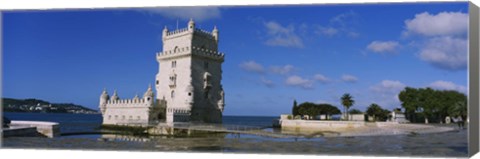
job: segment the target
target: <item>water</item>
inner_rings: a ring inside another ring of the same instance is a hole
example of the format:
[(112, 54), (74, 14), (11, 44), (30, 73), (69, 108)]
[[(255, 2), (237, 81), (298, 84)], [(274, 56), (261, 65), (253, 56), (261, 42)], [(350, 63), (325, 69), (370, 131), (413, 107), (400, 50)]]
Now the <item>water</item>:
[[(224, 152), (260, 153), (315, 154), (368, 155), (423, 156), (446, 157), (467, 157), (468, 151), (467, 129), (453, 132), (419, 135), (402, 135), (386, 136), (344, 137), (324, 138), (320, 137), (314, 138), (293, 137), (289, 138), (274, 138), (252, 135), (240, 134), (215, 134), (210, 136), (190, 138), (180, 137), (167, 137), (163, 136), (151, 137), (142, 137), (115, 135), (82, 135), (64, 136), (52, 139), (44, 138), (14, 137), (3, 139), (3, 146), (11, 148), (43, 148), (60, 149), (125, 150), (152, 151), (179, 151)], [(13, 120), (31, 120), (59, 122), (61, 125), (61, 133), (76, 132), (85, 132), (98, 130), (102, 120), (100, 115), (80, 114), (49, 114), (27, 113), (4, 113), (5, 116)], [(269, 127), (275, 117), (224, 116), (223, 120), (223, 124), (228, 125), (238, 125), (262, 127)], [(266, 128), (270, 131), (276, 131), (271, 128)], [(106, 138), (114, 140), (98, 140)]]
[[(12, 120), (20, 120), (43, 121), (47, 121), (56, 122), (60, 123), (60, 127), (61, 133), (84, 132), (91, 132), (99, 129), (101, 125), (102, 121), (102, 116), (99, 114), (64, 114), (60, 113), (56, 114), (50, 113), (15, 113), (5, 112), (4, 116)], [(251, 116), (250, 116), (223, 116), (223, 125), (237, 125), (259, 127), (272, 127), (272, 121), (278, 117)]]
[(101, 125), (102, 121), (101, 115), (97, 114), (75, 114), (53, 113), (11, 113), (5, 112), (3, 115), (11, 120), (18, 120), (39, 121), (43, 121), (58, 122), (60, 125), (60, 129), (61, 133), (84, 132), (91, 132), (99, 129)]

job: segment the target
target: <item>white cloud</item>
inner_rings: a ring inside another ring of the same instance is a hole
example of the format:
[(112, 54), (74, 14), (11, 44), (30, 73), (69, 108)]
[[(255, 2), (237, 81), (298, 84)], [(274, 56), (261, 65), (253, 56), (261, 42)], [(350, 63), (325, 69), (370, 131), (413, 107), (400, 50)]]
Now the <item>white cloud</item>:
[(289, 73), (293, 71), (294, 70), (294, 66), (290, 65), (286, 65), (284, 66), (271, 66), (270, 68), (270, 72), (274, 73), (275, 74), (279, 74), (284, 75)]
[(265, 73), (263, 72), (265, 71), (263, 66), (259, 64), (254, 61), (249, 61), (245, 62), (239, 65), (240, 68), (249, 72), (261, 73)]
[(141, 10), (143, 10), (153, 14), (159, 14), (169, 18), (174, 19), (178, 18), (184, 20), (188, 20), (192, 18), (196, 21), (204, 21), (204, 20), (220, 18), (221, 16), (221, 12), (219, 8), (217, 7), (162, 7), (158, 8), (146, 8)]
[(404, 89), (406, 86), (406, 85), (399, 81), (388, 80), (384, 80), (379, 83), (369, 88), (373, 91), (379, 93), (397, 93)]
[(331, 36), (335, 35), (340, 32), (339, 31), (339, 30), (335, 28), (331, 27), (329, 27), (317, 26), (317, 30), (316, 30), (313, 32), (319, 35), (322, 35)]
[(337, 15), (329, 20), (332, 25), (338, 25), (344, 28), (345, 27), (348, 25), (353, 25), (351, 24), (355, 23), (355, 20), (357, 16), (356, 12), (350, 11), (348, 12), (347, 12)]
[(468, 41), (465, 39), (456, 38), (448, 37), (436, 37), (428, 40), (420, 51), (419, 57), (423, 60), (433, 65), (442, 69), (451, 70), (463, 70), (467, 68), (467, 45)]
[(274, 82), (263, 77), (261, 79), (261, 83), (266, 86), (270, 88), (272, 88), (276, 85), (273, 83)]
[(409, 19), (405, 21), (405, 26), (406, 30), (405, 30), (403, 35), (416, 34), (427, 36), (434, 36), (457, 35), (461, 35), (467, 33), (468, 29), (468, 14), (459, 12), (442, 12), (435, 15), (431, 14), (427, 12), (423, 12), (425, 13), (416, 14), (414, 19)]
[(313, 87), (313, 81), (308, 79), (305, 79), (299, 76), (293, 75), (295, 76), (291, 76), (286, 79), (285, 84), (290, 85), (288, 86), (293, 86), (300, 87), (306, 89), (312, 89)]
[(360, 33), (351, 31), (352, 32), (348, 32), (348, 36), (351, 38), (358, 38), (360, 35)]
[(434, 89), (441, 90), (455, 90), (463, 93), (467, 93), (467, 88), (464, 86), (455, 84), (455, 83), (447, 81), (438, 80), (438, 81), (433, 82), (427, 86), (430, 87)]
[(353, 83), (359, 80), (358, 79), (358, 78), (352, 75), (344, 74), (346, 75), (342, 75), (341, 79), (345, 82)]
[(377, 53), (394, 52), (395, 52), (398, 47), (400, 46), (398, 42), (394, 41), (372, 41), (367, 47), (367, 49), (373, 52)]
[(290, 26), (285, 27), (274, 21), (272, 21), (264, 23), (265, 28), (266, 26), (268, 38), (265, 43), (268, 45), (273, 46), (292, 47), (299, 48), (303, 48), (304, 46), (302, 39), (295, 33), (295, 29), (293, 25), (288, 25)]
[(321, 74), (315, 74), (314, 76), (314, 80), (316, 80), (322, 83), (328, 83), (332, 81), (327, 77)]
[(345, 35), (351, 38), (356, 38), (360, 36), (359, 32), (355, 32), (353, 26), (356, 26), (357, 23), (356, 23), (358, 15), (354, 12), (353, 11), (349, 11), (332, 17), (327, 25), (314, 25), (313, 29), (315, 34), (320, 35), (327, 36), (331, 37), (337, 35)]

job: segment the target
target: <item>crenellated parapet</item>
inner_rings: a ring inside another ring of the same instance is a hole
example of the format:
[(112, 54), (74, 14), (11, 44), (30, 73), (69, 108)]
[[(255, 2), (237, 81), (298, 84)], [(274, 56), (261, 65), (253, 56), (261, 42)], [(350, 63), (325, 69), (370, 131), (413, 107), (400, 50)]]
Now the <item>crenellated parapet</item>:
[(116, 90), (115, 89), (113, 96), (112, 94), (112, 98), (108, 98), (108, 95), (105, 89), (103, 92), (100, 98), (100, 107), (102, 111), (102, 115), (103, 114), (110, 109), (120, 108), (141, 107), (153, 107), (154, 105), (154, 95), (151, 86), (149, 86), (143, 97), (144, 98), (139, 98), (137, 94), (133, 99), (121, 99), (119, 98)]
[(198, 47), (193, 46), (191, 49), (189, 47), (177, 48), (173, 50), (168, 50), (161, 52), (159, 52), (155, 55), (157, 56), (157, 60), (169, 59), (179, 57), (191, 55), (194, 55), (212, 59), (217, 60), (223, 61), (224, 59), (225, 54), (221, 52), (216, 51)]
[(200, 36), (204, 38), (211, 39), (215, 39), (215, 37), (213, 33), (205, 30), (199, 29), (198, 28), (194, 30), (195, 37), (196, 36)]
[(166, 34), (167, 38), (169, 36), (174, 36), (174, 35), (188, 32), (190, 30), (187, 28), (181, 28), (183, 29), (178, 29), (171, 31), (167, 31)]
[(118, 106), (127, 107), (144, 106), (150, 106), (151, 104), (151, 102), (147, 101), (144, 99), (121, 99), (117, 100), (111, 100), (107, 101), (107, 107)]
[(187, 28), (181, 28), (183, 29), (178, 29), (171, 31), (166, 31), (164, 34), (164, 38), (167, 39), (173, 38), (186, 35), (189, 34), (195, 34), (195, 36), (198, 36), (209, 39), (215, 39), (215, 35), (213, 33), (206, 30), (204, 30), (196, 28), (192, 30)]

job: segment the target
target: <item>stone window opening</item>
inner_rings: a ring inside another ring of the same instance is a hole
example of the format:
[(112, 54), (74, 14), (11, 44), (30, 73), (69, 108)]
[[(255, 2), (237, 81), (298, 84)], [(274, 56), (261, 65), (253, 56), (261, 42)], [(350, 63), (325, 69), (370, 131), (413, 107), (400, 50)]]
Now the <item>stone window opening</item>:
[(172, 91), (171, 94), (171, 98), (174, 99), (175, 97), (175, 91)]
[(176, 74), (171, 74), (169, 78), (170, 80), (170, 85), (169, 83), (170, 87), (175, 87), (176, 85), (176, 81), (177, 77)]
[(211, 74), (207, 72), (206, 71), (203, 78), (204, 80), (204, 87), (205, 91), (207, 91), (212, 87), (210, 83), (211, 81)]
[(174, 53), (178, 52), (179, 50), (178, 46), (175, 46), (174, 51)]
[(208, 69), (209, 62), (208, 64), (208, 62), (204, 62), (204, 69)]
[(176, 68), (176, 61), (172, 61), (171, 67), (174, 68)]

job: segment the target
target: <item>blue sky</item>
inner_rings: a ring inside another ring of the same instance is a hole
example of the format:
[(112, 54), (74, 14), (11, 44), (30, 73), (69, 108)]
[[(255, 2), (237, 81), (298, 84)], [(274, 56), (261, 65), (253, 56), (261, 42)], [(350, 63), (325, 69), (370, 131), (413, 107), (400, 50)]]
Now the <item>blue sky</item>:
[(467, 93), (467, 62), (468, 2), (451, 3), (380, 4), (358, 5), (263, 6), (183, 8), (101, 9), (34, 11), (15, 11), (3, 12), (3, 96), (13, 98), (38, 98), (53, 102), (65, 102), (74, 103), (97, 109), (99, 96), (104, 87), (111, 93), (116, 88), (121, 98), (131, 98), (144, 92), (149, 84), (153, 84), (159, 66), (155, 59), (155, 53), (162, 50), (161, 33), (165, 25), (171, 30), (177, 27), (184, 28), (189, 18), (194, 18), (198, 28), (211, 31), (216, 24), (220, 32), (219, 50), (226, 54), (223, 70), (223, 84), (226, 96), (226, 105), (224, 115), (264, 115), (275, 116), (282, 113), (290, 113), (293, 100), (304, 102), (329, 103), (341, 108), (339, 97), (345, 93), (351, 93), (357, 103), (352, 107), (363, 111), (373, 102), (385, 108), (401, 107), (396, 95), (406, 86), (454, 90)]

